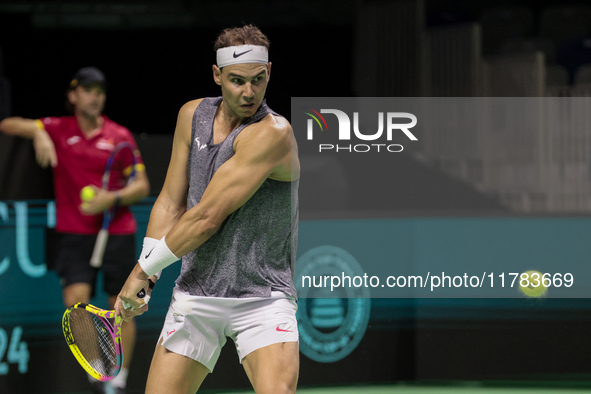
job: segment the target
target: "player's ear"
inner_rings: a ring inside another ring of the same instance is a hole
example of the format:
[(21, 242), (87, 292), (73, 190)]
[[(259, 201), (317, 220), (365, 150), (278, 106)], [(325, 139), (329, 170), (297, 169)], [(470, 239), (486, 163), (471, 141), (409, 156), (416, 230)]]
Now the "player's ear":
[(67, 93), (67, 96), (69, 101), (72, 105), (76, 105), (76, 99), (75, 90), (73, 89)]
[(214, 80), (216, 84), (221, 85), (221, 75), (222, 71), (221, 70), (218, 66), (214, 64), (212, 67)]
[(267, 78), (270, 79), (271, 72), (271, 68), (272, 64), (271, 62), (268, 62), (267, 67)]

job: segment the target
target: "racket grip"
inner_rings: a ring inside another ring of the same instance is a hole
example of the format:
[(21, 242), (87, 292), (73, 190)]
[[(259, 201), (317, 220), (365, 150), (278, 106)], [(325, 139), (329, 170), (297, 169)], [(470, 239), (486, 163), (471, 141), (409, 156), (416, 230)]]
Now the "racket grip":
[[(123, 305), (125, 309), (130, 310), (136, 309), (133, 306), (125, 301), (123, 301)], [(143, 298), (146, 305), (149, 301), (151, 297), (149, 295), (145, 295), (145, 290), (144, 292), (144, 296), (143, 297), (139, 297), (137, 298)], [(137, 294), (139, 295), (141, 292)]]
[[(137, 294), (137, 298), (144, 299), (145, 304), (147, 304), (151, 298), (150, 295), (147, 295), (145, 289), (141, 289)], [(125, 301), (123, 301), (124, 308), (129, 310), (134, 309), (133, 306)], [(149, 288), (152, 289), (154, 288), (155, 284), (152, 280), (148, 279), (149, 284)]]
[(98, 233), (93, 252), (90, 261), (90, 266), (97, 268), (101, 267), (106, 246), (108, 240), (109, 234), (107, 229), (101, 229)]

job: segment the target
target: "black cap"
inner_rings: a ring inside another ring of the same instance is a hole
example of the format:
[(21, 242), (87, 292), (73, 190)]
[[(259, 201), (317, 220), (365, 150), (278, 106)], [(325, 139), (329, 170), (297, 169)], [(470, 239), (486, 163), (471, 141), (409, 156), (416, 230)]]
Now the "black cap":
[(70, 89), (73, 89), (80, 85), (86, 85), (92, 83), (101, 83), (106, 88), (106, 80), (104, 74), (98, 69), (94, 67), (84, 67), (77, 71), (73, 77), (70, 83)]

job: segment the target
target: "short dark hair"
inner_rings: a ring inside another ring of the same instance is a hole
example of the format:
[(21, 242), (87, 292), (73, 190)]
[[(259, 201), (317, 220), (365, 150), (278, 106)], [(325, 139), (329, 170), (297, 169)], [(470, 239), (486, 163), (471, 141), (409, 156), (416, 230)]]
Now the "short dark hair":
[(259, 28), (251, 24), (242, 27), (228, 28), (223, 30), (218, 36), (214, 45), (214, 52), (221, 48), (232, 46), (247, 45), (258, 45), (265, 46), (269, 51), (270, 41), (265, 34), (262, 33)]

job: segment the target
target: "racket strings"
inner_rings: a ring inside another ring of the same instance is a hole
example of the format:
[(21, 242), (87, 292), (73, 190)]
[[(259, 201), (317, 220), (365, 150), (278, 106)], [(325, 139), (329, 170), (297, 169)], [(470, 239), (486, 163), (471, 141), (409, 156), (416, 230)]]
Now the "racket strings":
[(70, 314), (70, 326), (75, 342), (83, 356), (93, 369), (102, 375), (109, 376), (113, 375), (117, 362), (116, 346), (106, 322), (96, 315), (81, 308), (74, 308)]

